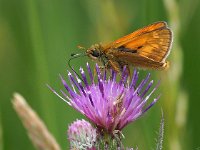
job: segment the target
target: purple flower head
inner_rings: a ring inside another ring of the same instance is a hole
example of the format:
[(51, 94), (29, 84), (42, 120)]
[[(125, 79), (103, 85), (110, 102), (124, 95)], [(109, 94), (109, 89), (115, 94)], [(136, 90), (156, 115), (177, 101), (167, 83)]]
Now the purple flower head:
[(88, 122), (82, 119), (83, 120), (78, 120), (74, 122), (69, 126), (68, 131), (68, 138), (70, 142), (70, 145), (71, 149), (75, 149), (94, 150), (96, 149), (94, 148), (97, 138), (96, 129)]
[[(147, 104), (147, 102), (151, 96), (157, 88), (156, 86), (150, 90), (153, 84), (153, 80), (149, 81), (150, 77), (149, 73), (146, 78), (142, 80), (140, 84), (137, 87), (136, 81), (137, 83), (139, 71), (135, 70), (134, 71), (129, 82), (127, 72), (125, 66), (122, 73), (119, 82), (117, 80), (117, 73), (112, 70), (110, 72), (110, 76), (107, 75), (108, 71), (101, 72), (98, 65), (96, 65), (96, 73), (94, 76), (88, 63), (87, 64), (87, 72), (89, 75), (89, 80), (86, 78), (86, 74), (82, 67), (80, 69), (81, 79), (74, 73), (68, 73), (68, 77), (70, 84), (66, 83), (66, 82), (61, 76), (61, 80), (68, 94), (61, 90), (63, 97), (59, 96), (53, 89), (53, 92), (61, 98), (71, 106), (84, 115), (91, 121), (100, 129), (108, 133), (115, 133), (112, 131), (120, 131), (128, 124), (134, 121), (146, 112), (150, 108), (155, 104), (159, 97), (156, 98), (151, 102)], [(97, 82), (94, 81), (97, 80)]]

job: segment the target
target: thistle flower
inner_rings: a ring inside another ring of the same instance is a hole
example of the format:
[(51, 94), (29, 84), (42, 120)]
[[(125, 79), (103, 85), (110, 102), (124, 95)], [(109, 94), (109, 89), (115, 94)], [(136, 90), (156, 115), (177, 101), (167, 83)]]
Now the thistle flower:
[[(84, 115), (97, 126), (99, 130), (106, 132), (104, 133), (112, 134), (122, 130), (126, 125), (134, 121), (144, 114), (147, 110), (153, 106), (159, 98), (159, 96), (149, 103), (147, 105), (147, 102), (156, 89), (158, 84), (150, 91), (153, 84), (153, 80), (149, 81), (150, 77), (149, 73), (146, 78), (142, 80), (138, 87), (136, 83), (137, 81), (139, 72), (135, 69), (132, 76), (130, 82), (129, 82), (126, 68), (124, 66), (120, 81), (118, 82), (116, 81), (117, 77), (117, 73), (110, 69), (110, 76), (107, 75), (108, 71), (105, 70), (103, 74), (96, 63), (96, 72), (97, 80), (93, 75), (89, 64), (87, 62), (87, 72), (89, 75), (90, 82), (86, 77), (85, 71), (81, 67), (80, 70), (81, 78), (75, 73), (68, 72), (68, 78), (71, 84), (67, 84), (65, 80), (61, 76), (61, 80), (68, 94), (61, 90), (63, 97), (53, 90), (53, 92), (66, 102), (67, 104), (71, 106)], [(95, 79), (97, 81), (95, 84)]]
[(70, 145), (71, 149), (86, 150), (95, 150), (94, 146), (95, 146), (97, 136), (95, 128), (91, 126), (91, 124), (83, 119), (82, 120), (78, 120), (74, 122), (69, 126), (68, 131), (68, 138), (70, 142)]

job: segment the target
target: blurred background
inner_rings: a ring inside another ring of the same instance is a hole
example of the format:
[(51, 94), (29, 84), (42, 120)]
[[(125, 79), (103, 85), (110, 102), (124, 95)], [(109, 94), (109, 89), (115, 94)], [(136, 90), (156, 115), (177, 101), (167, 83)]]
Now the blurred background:
[[(44, 121), (50, 131), (55, 137), (63, 149), (69, 149), (66, 133), (69, 124), (78, 118), (84, 118), (81, 114), (77, 112), (57, 97), (46, 87), (46, 83), (58, 90), (63, 88), (59, 78), (59, 74), (66, 75), (69, 68), (67, 65), (71, 53), (77, 53), (82, 51), (77, 48), (78, 44), (86, 48), (95, 43), (112, 41), (137, 29), (157, 21), (166, 21), (174, 34), (174, 40), (172, 50), (169, 58), (171, 67), (166, 71), (162, 72), (158, 71), (151, 71), (155, 80), (161, 79), (161, 85), (157, 94), (162, 93), (160, 100), (144, 117), (129, 125), (123, 132), (125, 136), (124, 144), (129, 147), (133, 147), (138, 146), (141, 150), (155, 149), (155, 139), (158, 135), (161, 116), (161, 106), (164, 113), (165, 122), (164, 149), (169, 150), (191, 150), (199, 149), (200, 145), (200, 119), (199, 115), (200, 97), (200, 81), (199, 77), (200, 73), (200, 7), (199, 0), (131, 0), (116, 1), (112, 0), (23, 0), (0, 0), (0, 92), (0, 150), (26, 149), (30, 150), (34, 148), (27, 135), (18, 117), (14, 111), (11, 103), (11, 99), (14, 92), (19, 92), (26, 98), (28, 102)], [(81, 58), (73, 61), (75, 69), (77, 69), (86, 62), (91, 60), (87, 58)], [(141, 70), (142, 74), (149, 72)]]

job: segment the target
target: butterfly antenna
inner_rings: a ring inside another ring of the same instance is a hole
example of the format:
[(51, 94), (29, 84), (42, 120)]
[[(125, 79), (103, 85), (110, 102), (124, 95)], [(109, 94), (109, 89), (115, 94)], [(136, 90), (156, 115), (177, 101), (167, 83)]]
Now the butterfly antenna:
[(80, 79), (83, 81), (81, 76), (75, 71), (71, 65), (71, 60), (81, 57), (87, 56), (86, 55), (85, 51), (84, 53), (75, 54), (73, 53), (72, 52), (71, 57), (68, 61), (68, 65), (70, 68), (79, 78)]

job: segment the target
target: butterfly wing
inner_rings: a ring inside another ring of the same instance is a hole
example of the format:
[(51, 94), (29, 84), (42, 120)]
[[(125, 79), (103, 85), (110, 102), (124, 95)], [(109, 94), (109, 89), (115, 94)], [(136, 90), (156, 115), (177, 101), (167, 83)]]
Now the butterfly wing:
[[(169, 53), (172, 40), (172, 33), (165, 22), (158, 22), (138, 30), (113, 42), (105, 47), (105, 53), (113, 56), (114, 61), (118, 61), (123, 62), (137, 66), (147, 68), (158, 68), (159, 70), (159, 66), (163, 66), (166, 63), (165, 60)], [(153, 67), (155, 63), (156, 67)]]

